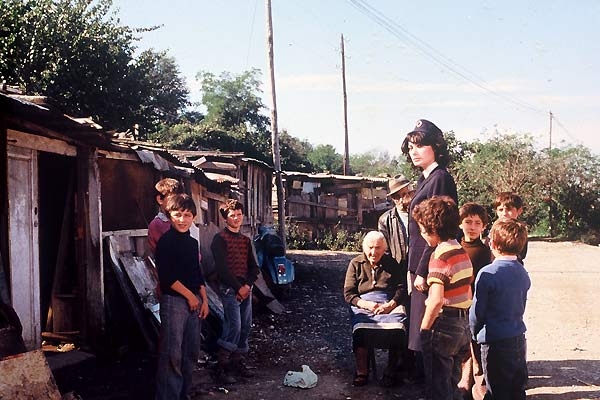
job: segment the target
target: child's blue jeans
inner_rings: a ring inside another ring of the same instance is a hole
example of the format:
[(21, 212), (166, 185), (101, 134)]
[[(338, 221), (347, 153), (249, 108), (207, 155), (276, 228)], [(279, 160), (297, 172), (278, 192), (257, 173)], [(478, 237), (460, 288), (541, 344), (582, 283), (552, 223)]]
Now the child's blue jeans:
[(156, 400), (172, 400), (185, 399), (191, 387), (193, 367), (197, 363), (200, 346), (200, 326), (199, 311), (191, 312), (186, 299), (182, 297), (163, 294), (160, 300), (160, 309), (161, 327), (160, 331), (158, 364), (156, 382)]
[(248, 353), (248, 336), (249, 338), (252, 322), (252, 293), (243, 302), (239, 302), (236, 298), (236, 291), (231, 287), (220, 284), (219, 291), (220, 297), (223, 304), (224, 316), (223, 327), (221, 337), (218, 339), (217, 344), (230, 352)]
[(421, 330), (421, 337), (422, 353), (428, 396), (434, 400), (440, 400), (463, 399), (456, 387), (461, 377), (461, 369), (463, 361), (467, 359), (470, 354), (470, 330), (467, 317), (453, 317), (440, 314), (434, 322), (430, 330)]
[(517, 400), (526, 398), (525, 387), (527, 380), (526, 351), (525, 335), (521, 335), (514, 337), (488, 343), (481, 344), (481, 354), (482, 362), (487, 388), (486, 399), (506, 399)]

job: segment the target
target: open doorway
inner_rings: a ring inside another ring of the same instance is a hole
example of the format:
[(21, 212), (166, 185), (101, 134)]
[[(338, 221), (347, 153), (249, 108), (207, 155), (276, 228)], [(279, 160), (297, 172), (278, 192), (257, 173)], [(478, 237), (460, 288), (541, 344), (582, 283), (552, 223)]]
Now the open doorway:
[(38, 160), (39, 220), (40, 309), (40, 320), (42, 336), (52, 334), (76, 338), (80, 332), (80, 307), (82, 294), (80, 290), (76, 260), (75, 197), (76, 189), (76, 158), (45, 152), (39, 152)]

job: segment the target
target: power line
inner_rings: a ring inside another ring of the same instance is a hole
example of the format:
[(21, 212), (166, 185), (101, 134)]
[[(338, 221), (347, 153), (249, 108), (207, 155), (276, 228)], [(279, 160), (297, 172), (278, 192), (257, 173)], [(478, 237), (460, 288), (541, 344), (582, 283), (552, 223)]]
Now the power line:
[(552, 113), (552, 118), (556, 123), (567, 135), (572, 141), (578, 144), (583, 145), (583, 142), (574, 136), (556, 117), (556, 113)]
[(246, 68), (247, 70), (249, 61), (251, 45), (253, 36), (255, 21), (256, 13), (258, 2), (258, 0), (255, 0), (254, 8), (252, 18), (250, 29), (250, 33), (248, 41), (247, 54), (246, 59), (245, 70)]
[(514, 104), (521, 108), (525, 108), (537, 113), (546, 113), (546, 112), (530, 104), (507, 95), (498, 92), (489, 87), (489, 84), (472, 72), (448, 58), (431, 46), (411, 33), (405, 28), (362, 0), (348, 0), (349, 3), (370, 19), (407, 45), (427, 58), (459, 77), (487, 92), (497, 97)]

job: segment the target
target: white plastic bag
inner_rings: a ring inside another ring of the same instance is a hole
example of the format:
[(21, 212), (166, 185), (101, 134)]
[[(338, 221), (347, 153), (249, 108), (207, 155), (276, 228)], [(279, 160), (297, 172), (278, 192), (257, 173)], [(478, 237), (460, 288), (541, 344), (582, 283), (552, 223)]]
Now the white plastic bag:
[(306, 365), (302, 365), (302, 372), (292, 371), (288, 371), (285, 376), (283, 382), (284, 385), (293, 387), (306, 388), (304, 389), (315, 387), (317, 384), (318, 378), (316, 374)]

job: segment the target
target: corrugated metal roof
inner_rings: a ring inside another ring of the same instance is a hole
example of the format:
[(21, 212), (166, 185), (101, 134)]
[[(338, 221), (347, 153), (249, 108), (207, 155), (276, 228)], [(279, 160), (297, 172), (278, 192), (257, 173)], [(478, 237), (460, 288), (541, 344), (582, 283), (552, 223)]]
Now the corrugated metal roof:
[(289, 178), (304, 178), (317, 181), (322, 180), (340, 180), (358, 182), (363, 181), (383, 183), (387, 183), (389, 178), (375, 177), (356, 176), (344, 175), (331, 174), (325, 173), (312, 174), (294, 171), (283, 171), (282, 174)]

